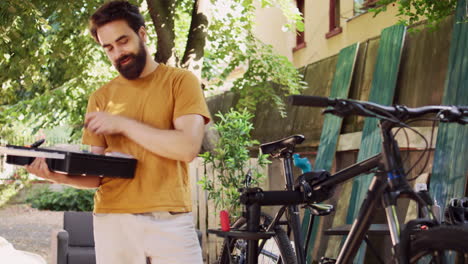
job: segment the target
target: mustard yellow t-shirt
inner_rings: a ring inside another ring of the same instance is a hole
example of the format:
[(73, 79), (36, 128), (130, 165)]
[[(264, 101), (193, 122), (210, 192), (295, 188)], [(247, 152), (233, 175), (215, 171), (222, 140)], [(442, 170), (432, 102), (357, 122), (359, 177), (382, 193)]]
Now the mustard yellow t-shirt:
[[(82, 140), (86, 145), (105, 147), (105, 152), (119, 152), (131, 155), (138, 160), (134, 179), (125, 179), (104, 177), (100, 186), (94, 198), (95, 203), (94, 212), (99, 213), (141, 213), (155, 211), (162, 211), (185, 212), (191, 211), (191, 196), (187, 165), (186, 162), (173, 160), (159, 156), (145, 149), (141, 146), (121, 135), (100, 136), (92, 133), (85, 129)], [(174, 128), (173, 121), (181, 116), (189, 114), (198, 114), (204, 117), (206, 124), (209, 120), (210, 116), (198, 79), (189, 71), (159, 64), (155, 71), (145, 77), (134, 80), (128, 80), (119, 76), (100, 88), (91, 95), (88, 103), (87, 112), (102, 111), (131, 118), (155, 128), (169, 130)]]

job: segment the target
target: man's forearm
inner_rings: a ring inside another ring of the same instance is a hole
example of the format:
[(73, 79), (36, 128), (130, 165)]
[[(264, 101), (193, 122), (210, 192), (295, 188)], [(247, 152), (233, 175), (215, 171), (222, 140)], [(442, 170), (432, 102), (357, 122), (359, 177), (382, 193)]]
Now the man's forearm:
[(65, 174), (55, 172), (50, 170), (46, 162), (45, 163), (45, 158), (37, 158), (30, 164), (25, 166), (26, 170), (30, 173), (55, 183), (64, 184), (72, 186), (78, 188), (96, 188), (100, 186), (101, 181), (100, 177), (96, 176), (72, 176)]
[(131, 119), (126, 119), (122, 127), (122, 134), (146, 149), (160, 156), (175, 160), (180, 160), (188, 162), (192, 161), (199, 153), (203, 136), (204, 126), (203, 118), (197, 115), (179, 117), (174, 123), (175, 128), (170, 130), (164, 130), (155, 128)]
[(76, 188), (85, 189), (92, 189), (97, 188), (99, 187), (101, 182), (101, 177), (92, 175), (88, 176), (70, 176), (70, 175), (53, 172), (51, 172), (53, 175), (53, 180), (51, 179), (52, 181), (56, 183), (68, 185)]
[(85, 120), (85, 126), (89, 131), (98, 135), (106, 135), (121, 134), (153, 153), (174, 160), (180, 160), (189, 162), (196, 157), (200, 149), (204, 131), (204, 119), (201, 115), (195, 114), (189, 114), (178, 117), (173, 121), (173, 129), (159, 129), (132, 119), (121, 116), (109, 114), (105, 112), (91, 112), (86, 115)]
[(200, 146), (192, 140), (181, 131), (177, 130), (165, 130), (157, 129), (134, 120), (128, 120), (128, 124), (127, 129), (124, 130), (124, 135), (151, 152), (170, 159), (179, 160), (190, 162), (198, 153)]

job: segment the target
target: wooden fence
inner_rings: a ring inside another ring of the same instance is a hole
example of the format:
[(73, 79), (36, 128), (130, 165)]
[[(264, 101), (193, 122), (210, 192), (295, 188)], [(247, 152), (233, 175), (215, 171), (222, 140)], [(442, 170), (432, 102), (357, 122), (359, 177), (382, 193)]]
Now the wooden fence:
[[(209, 179), (214, 179), (213, 171), (208, 165), (204, 167), (202, 158), (198, 158), (191, 162), (189, 169), (192, 191), (192, 211), (195, 225), (202, 233), (203, 257), (206, 263), (213, 263), (217, 258), (222, 246), (222, 239), (214, 235), (207, 235), (207, 229), (215, 229), (220, 228), (219, 209), (216, 209), (213, 201), (208, 199), (208, 193), (202, 189), (201, 185), (197, 183), (206, 174)], [(268, 168), (262, 169), (257, 166), (256, 159), (252, 158), (250, 161), (250, 166), (255, 167), (263, 174), (266, 176), (260, 185), (261, 188), (268, 189), (269, 183)]]
[[(202, 231), (203, 249), (203, 256), (206, 263), (214, 263), (220, 251), (222, 240), (213, 235), (208, 235), (206, 231), (210, 228), (219, 228), (219, 211), (214, 208), (213, 202), (209, 201), (207, 193), (201, 187), (197, 182), (205, 175), (205, 170), (210, 180), (214, 177), (209, 167), (204, 168), (202, 159), (199, 158), (190, 163), (190, 173), (192, 189), (193, 212), (194, 222), (197, 228)], [(340, 135), (338, 143), (336, 156), (331, 171), (335, 172), (348, 166), (355, 162), (357, 157), (357, 152), (360, 144), (361, 132), (355, 132)], [(396, 138), (404, 151), (405, 167), (415, 163), (420, 157), (426, 145), (419, 137), (416, 133), (408, 133), (409, 144), (404, 133), (400, 133)], [(282, 173), (282, 163), (278, 160), (274, 160), (263, 172), (267, 177), (260, 187), (266, 190), (283, 190), (285, 186), (284, 179)], [(429, 158), (428, 164), (424, 168), (424, 161), (419, 163), (410, 174), (411, 178), (422, 173), (426, 175), (420, 179), (427, 179), (428, 175), (432, 170), (433, 151), (429, 151), (423, 158)], [(316, 253), (321, 255), (325, 254), (328, 238), (320, 234), (319, 243), (316, 249)], [(399, 214), (405, 215), (407, 213), (411, 215), (414, 211), (408, 201), (400, 204), (398, 209)], [(428, 139), (433, 135), (437, 135), (437, 129), (433, 130), (427, 127), (414, 128)], [(299, 151), (300, 155), (308, 158), (314, 166), (316, 153), (315, 151)], [(339, 186), (336, 190), (333, 199), (329, 202), (333, 204), (341, 197), (343, 186)], [(261, 209), (270, 215), (274, 215), (279, 207), (265, 207)], [(322, 228), (331, 228), (331, 221), (324, 221), (326, 222)], [(297, 168), (293, 168), (296, 176), (301, 173)], [(391, 252), (382, 252), (383, 256), (389, 256)], [(252, 159), (250, 163), (255, 164), (256, 159)], [(434, 148), (435, 142), (432, 142), (431, 150)], [(301, 216), (305, 213), (301, 209)], [(337, 212), (335, 212), (330, 216), (334, 216)]]

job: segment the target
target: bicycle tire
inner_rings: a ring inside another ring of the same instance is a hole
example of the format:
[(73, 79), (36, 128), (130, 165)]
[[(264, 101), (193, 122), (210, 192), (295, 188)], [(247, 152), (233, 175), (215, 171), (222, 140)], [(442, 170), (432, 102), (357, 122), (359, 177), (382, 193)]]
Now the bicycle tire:
[[(264, 263), (272, 263), (295, 264), (297, 263), (295, 253), (290, 241), (284, 229), (277, 225), (274, 229), (275, 234), (272, 238), (270, 243), (274, 243), (277, 248), (279, 255), (277, 259), (271, 255), (271, 252), (265, 250), (260, 253), (259, 258), (259, 264)], [(230, 239), (231, 244), (225, 238), (218, 261), (219, 264), (230, 264), (231, 256), (236, 264), (244, 263), (245, 255), (241, 256), (246, 250), (246, 245), (242, 239)], [(265, 229), (272, 221), (272, 217), (262, 212), (260, 221), (261, 225), (261, 229)], [(246, 226), (246, 219), (241, 217), (232, 226), (232, 228), (242, 228)]]
[(445, 226), (432, 227), (431, 229), (418, 232), (413, 235), (410, 242), (409, 263), (415, 264), (430, 263), (468, 263), (468, 226)]

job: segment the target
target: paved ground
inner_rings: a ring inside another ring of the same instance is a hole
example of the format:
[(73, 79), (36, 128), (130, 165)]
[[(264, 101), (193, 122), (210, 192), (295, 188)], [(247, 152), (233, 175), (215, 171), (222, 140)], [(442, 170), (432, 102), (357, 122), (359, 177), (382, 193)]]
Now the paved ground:
[(61, 229), (63, 224), (63, 212), (44, 211), (40, 211), (27, 205), (7, 205), (0, 209), (0, 236), (4, 238), (12, 244), (17, 249), (32, 252), (40, 255), (50, 263), (49, 258), (50, 252), (51, 234), (53, 230)]

